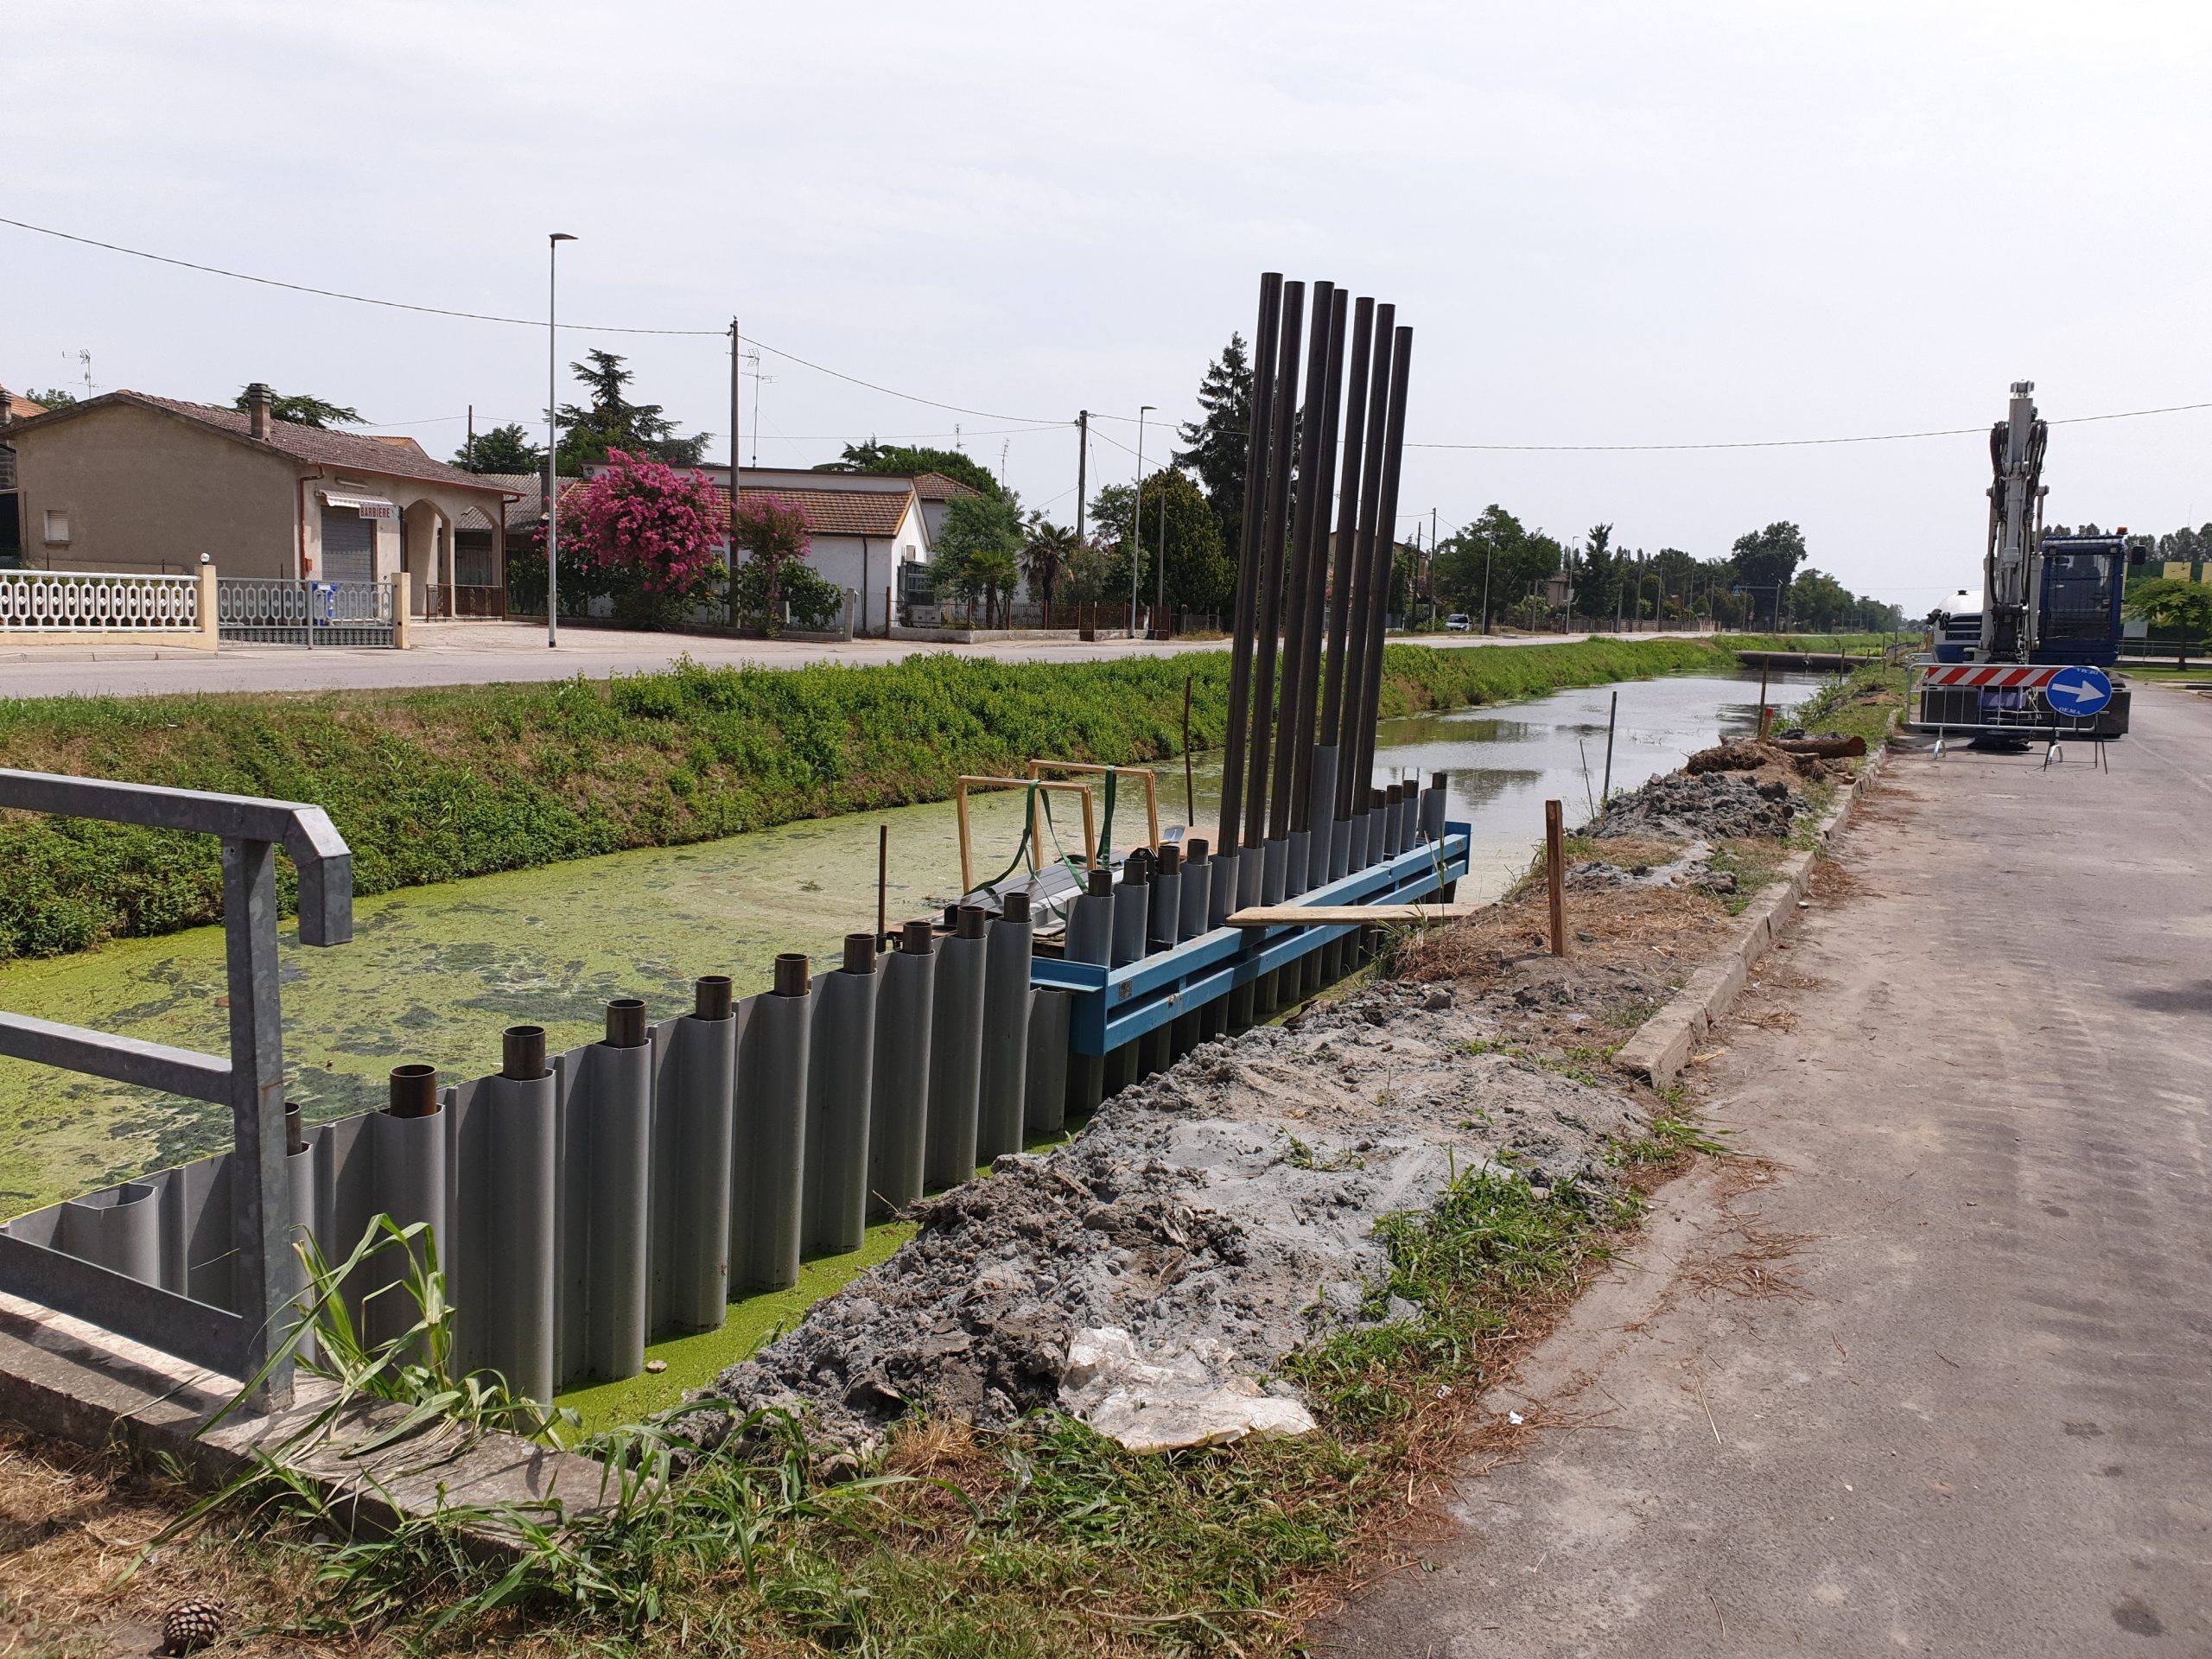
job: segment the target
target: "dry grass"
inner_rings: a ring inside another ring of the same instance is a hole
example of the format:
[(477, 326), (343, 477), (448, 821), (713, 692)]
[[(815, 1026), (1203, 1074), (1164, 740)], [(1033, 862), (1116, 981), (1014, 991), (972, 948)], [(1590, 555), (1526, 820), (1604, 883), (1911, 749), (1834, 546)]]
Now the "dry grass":
[[(1727, 928), (1726, 906), (1709, 894), (1670, 887), (1624, 887), (1571, 893), (1564, 907), (1569, 948), (1565, 960), (1585, 968), (1644, 967), (1694, 960)], [(1452, 979), (1484, 983), (1497, 979), (1510, 964), (1548, 950), (1548, 909), (1544, 891), (1539, 887), (1520, 890), (1480, 914), (1412, 938), (1399, 950), (1398, 965), (1405, 976), (1421, 981)]]
[(219, 1595), (229, 1605), (231, 1638), (218, 1650), (225, 1655), (355, 1656), (368, 1650), (350, 1639), (334, 1644), (276, 1631), (294, 1611), (292, 1590), (274, 1560), (234, 1541), (203, 1536), (165, 1546), (132, 1570), (146, 1544), (188, 1507), (191, 1497), (179, 1487), (116, 1456), (43, 1441), (12, 1427), (0, 1427), (0, 1654), (149, 1655), (158, 1647), (164, 1611), (187, 1596)]

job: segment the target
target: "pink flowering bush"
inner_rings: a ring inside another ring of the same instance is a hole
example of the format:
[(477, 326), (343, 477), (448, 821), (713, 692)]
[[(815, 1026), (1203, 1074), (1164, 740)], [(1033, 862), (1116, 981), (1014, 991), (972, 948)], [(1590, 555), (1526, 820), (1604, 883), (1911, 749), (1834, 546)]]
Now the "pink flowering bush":
[(811, 534), (802, 507), (781, 496), (773, 493), (741, 499), (736, 518), (737, 543), (745, 557), (735, 575), (738, 608), (747, 620), (773, 635), (779, 630), (787, 594), (785, 590), (793, 575), (812, 575), (799, 565), (810, 553)]
[(608, 468), (560, 497), (562, 577), (564, 598), (573, 582), (577, 593), (608, 594), (623, 620), (645, 626), (664, 625), (715, 598), (725, 579), (718, 555), (728, 536), (728, 512), (706, 476), (618, 450), (608, 451)]

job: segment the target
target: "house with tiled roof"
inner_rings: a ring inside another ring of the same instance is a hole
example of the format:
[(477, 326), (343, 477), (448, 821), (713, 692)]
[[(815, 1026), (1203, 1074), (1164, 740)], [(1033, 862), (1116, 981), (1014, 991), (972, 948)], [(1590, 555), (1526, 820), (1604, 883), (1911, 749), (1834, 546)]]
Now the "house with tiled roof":
[(916, 475), (913, 480), (917, 494), (921, 502), (925, 518), (933, 539), (941, 532), (951, 500), (961, 496), (974, 496), (982, 493), (971, 486), (942, 474), (932, 472)]
[[(187, 571), (210, 557), (223, 575), (368, 582), (409, 574), (418, 614), (497, 613), (492, 596), (504, 592), (507, 488), (430, 458), (414, 440), (333, 430), (276, 419), (269, 387), (256, 383), (243, 410), (120, 390), (5, 424), (5, 442), (15, 453), (22, 561), (34, 568), (143, 573)], [(456, 551), (456, 532), (467, 527), (486, 532), (482, 546)]]
[[(740, 468), (741, 502), (774, 496), (800, 509), (812, 537), (809, 562), (820, 575), (863, 600), (853, 611), (856, 632), (881, 633), (897, 606), (928, 597), (932, 532), (915, 478), (878, 474), (826, 474), (808, 469)], [(706, 476), (725, 504), (728, 499), (729, 470), (727, 466), (702, 466), (695, 470)]]

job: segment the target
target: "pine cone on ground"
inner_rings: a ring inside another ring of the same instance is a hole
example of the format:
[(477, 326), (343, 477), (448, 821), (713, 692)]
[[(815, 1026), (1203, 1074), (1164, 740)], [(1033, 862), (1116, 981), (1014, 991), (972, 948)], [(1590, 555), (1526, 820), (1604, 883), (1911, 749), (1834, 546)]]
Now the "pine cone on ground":
[(217, 1640), (222, 1635), (227, 1610), (220, 1597), (198, 1594), (179, 1601), (168, 1611), (162, 1620), (163, 1643), (160, 1650), (164, 1655), (180, 1656), (191, 1654)]

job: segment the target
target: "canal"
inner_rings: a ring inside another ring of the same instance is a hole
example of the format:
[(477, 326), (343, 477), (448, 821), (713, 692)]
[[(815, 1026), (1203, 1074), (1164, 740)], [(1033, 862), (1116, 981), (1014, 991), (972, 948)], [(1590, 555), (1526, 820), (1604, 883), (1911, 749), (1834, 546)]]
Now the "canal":
[[(287, 1058), (296, 1075), (291, 1094), (315, 1120), (381, 1104), (386, 1072), (401, 1061), (429, 1061), (455, 1077), (496, 1070), (500, 1029), (522, 1020), (544, 1025), (557, 1047), (596, 1036), (607, 998), (639, 995), (657, 1011), (683, 1008), (694, 976), (728, 972), (744, 992), (766, 984), (775, 954), (794, 950), (830, 958), (845, 933), (874, 925), (879, 825), (891, 833), (887, 912), (894, 925), (957, 893), (957, 837), (952, 806), (938, 804), (794, 824), (693, 846), (636, 851), (375, 896), (359, 903), (353, 942), (326, 951), (299, 949), (288, 927), (283, 964)], [(1611, 776), (1617, 791), (1677, 766), (1690, 751), (1755, 726), (1758, 677), (1674, 677), (1387, 721), (1378, 737), (1378, 781), (1441, 771), (1449, 776), (1450, 816), (1474, 826), (1473, 870), (1462, 897), (1494, 897), (1526, 868), (1541, 834), (1543, 799), (1560, 798), (1572, 823), (1590, 817), (1603, 785), (1608, 701), (1619, 696)], [(14, 1213), (225, 1147), (230, 1126), (217, 1108), (0, 1059), (0, 1214)], [(227, 1026), (220, 928), (121, 942), (74, 957), (16, 964), (0, 972), (0, 1007), (211, 1052), (223, 1047)], [(982, 798), (974, 812), (980, 866), (993, 872), (1012, 856), (1020, 823), (1018, 795)], [(1211, 826), (1218, 794), (1218, 760), (1206, 756), (1193, 766), (1198, 823)], [(1185, 771), (1179, 760), (1160, 767), (1162, 823), (1185, 818)], [(1787, 708), (1821, 684), (1817, 675), (1778, 678), (1771, 700)], [(1124, 797), (1114, 842), (1127, 846), (1141, 822)]]

